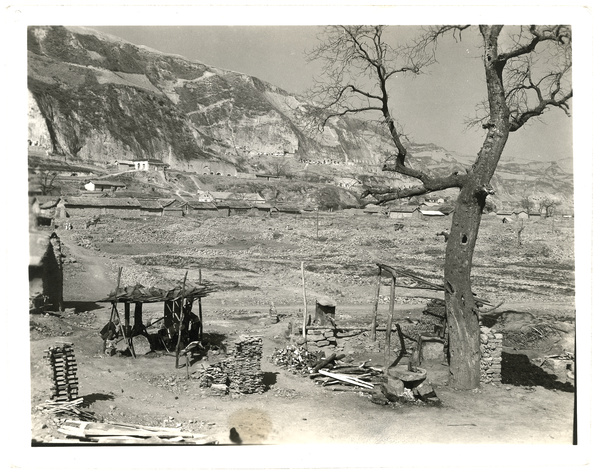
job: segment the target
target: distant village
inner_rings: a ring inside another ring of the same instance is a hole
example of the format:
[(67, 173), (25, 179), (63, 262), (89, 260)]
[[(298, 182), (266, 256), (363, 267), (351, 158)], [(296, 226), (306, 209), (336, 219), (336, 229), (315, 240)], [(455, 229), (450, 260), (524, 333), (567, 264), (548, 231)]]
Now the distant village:
[[(304, 207), (284, 202), (269, 202), (258, 193), (224, 192), (198, 190), (195, 197), (175, 195), (168, 198), (157, 198), (153, 196), (141, 196), (127, 191), (127, 185), (116, 179), (93, 179), (85, 180), (79, 195), (46, 196), (40, 186), (30, 186), (29, 192), (31, 212), (37, 221), (37, 225), (49, 226), (57, 219), (61, 220), (73, 217), (95, 217), (103, 215), (111, 215), (121, 217), (142, 217), (227, 216), (242, 215), (268, 216), (274, 218), (282, 214), (299, 214), (316, 211), (315, 207)], [(348, 208), (340, 211), (352, 215), (380, 216), (392, 219), (417, 218), (421, 219), (440, 218), (451, 216), (455, 207), (441, 198), (381, 206), (370, 203), (363, 208)], [(156, 171), (165, 173), (169, 165), (159, 160), (149, 160), (129, 161), (121, 160), (113, 163), (118, 172), (139, 172)], [(242, 179), (251, 179), (271, 181), (280, 180), (280, 176), (263, 173), (243, 173), (222, 168), (212, 169), (207, 165), (202, 171), (203, 175), (230, 176)], [(506, 223), (518, 219), (538, 219), (543, 217), (542, 213), (518, 208), (510, 210), (498, 210), (487, 214), (496, 216)], [(363, 184), (359, 179), (350, 177), (332, 177), (331, 184), (350, 190), (359, 190)]]

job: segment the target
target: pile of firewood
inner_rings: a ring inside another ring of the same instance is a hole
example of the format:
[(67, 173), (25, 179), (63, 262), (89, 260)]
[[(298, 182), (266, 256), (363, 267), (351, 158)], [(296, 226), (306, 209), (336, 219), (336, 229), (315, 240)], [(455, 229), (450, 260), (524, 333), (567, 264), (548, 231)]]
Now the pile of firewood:
[(202, 445), (208, 445), (218, 443), (215, 439), (211, 439), (207, 435), (183, 431), (179, 428), (155, 427), (121, 423), (103, 423), (68, 420), (57, 430), (69, 439), (77, 439), (76, 442), (89, 442), (107, 444), (169, 444), (178, 443)]
[(316, 384), (327, 387), (331, 386), (333, 391), (344, 391), (348, 390), (368, 392), (374, 388), (376, 384), (380, 384), (384, 380), (383, 375), (384, 373), (383, 368), (368, 366), (366, 362), (359, 365), (351, 365), (338, 363), (339, 360), (343, 359), (344, 355), (332, 355), (316, 364), (312, 369), (312, 373), (308, 376), (314, 380)]
[(270, 359), (271, 362), (277, 366), (284, 367), (289, 371), (299, 374), (306, 374), (310, 373), (310, 369), (318, 363), (323, 355), (323, 352), (311, 352), (305, 348), (292, 345), (287, 347), (275, 350)]
[(66, 343), (61, 346), (49, 347), (45, 352), (44, 358), (50, 366), (52, 386), (51, 391), (51, 399), (59, 401), (72, 401), (78, 397), (78, 389), (77, 366), (73, 350), (72, 343)]
[(82, 420), (91, 421), (96, 420), (94, 414), (83, 410), (78, 407), (83, 402), (83, 398), (79, 398), (72, 401), (54, 401), (48, 400), (44, 403), (37, 406), (37, 409), (46, 413), (60, 415), (66, 417), (75, 417)]

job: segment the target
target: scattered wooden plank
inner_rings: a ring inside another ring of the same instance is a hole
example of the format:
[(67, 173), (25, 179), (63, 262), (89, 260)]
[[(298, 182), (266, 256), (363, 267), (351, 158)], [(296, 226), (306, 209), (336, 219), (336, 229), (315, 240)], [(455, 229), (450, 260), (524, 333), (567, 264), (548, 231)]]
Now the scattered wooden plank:
[(365, 387), (371, 389), (375, 386), (370, 383), (345, 375), (328, 372), (323, 370), (319, 370), (319, 373), (347, 383), (356, 385), (361, 387)]
[(342, 392), (361, 393), (371, 393), (370, 389), (356, 387), (340, 386), (338, 387), (324, 387), (325, 390), (336, 392)]

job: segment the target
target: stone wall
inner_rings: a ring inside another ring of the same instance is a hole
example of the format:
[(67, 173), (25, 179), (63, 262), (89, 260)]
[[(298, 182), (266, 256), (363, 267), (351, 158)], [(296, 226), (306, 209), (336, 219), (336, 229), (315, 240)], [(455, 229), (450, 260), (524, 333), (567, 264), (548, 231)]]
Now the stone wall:
[(481, 359), (481, 383), (495, 383), (500, 384), (502, 379), (501, 376), (501, 369), (503, 338), (502, 334), (488, 327), (480, 326), (480, 333)]
[[(307, 326), (307, 349), (312, 350), (321, 349), (328, 346), (335, 347), (337, 346), (337, 340), (335, 332), (333, 328), (329, 329), (311, 329)], [(301, 327), (300, 332), (301, 334)]]

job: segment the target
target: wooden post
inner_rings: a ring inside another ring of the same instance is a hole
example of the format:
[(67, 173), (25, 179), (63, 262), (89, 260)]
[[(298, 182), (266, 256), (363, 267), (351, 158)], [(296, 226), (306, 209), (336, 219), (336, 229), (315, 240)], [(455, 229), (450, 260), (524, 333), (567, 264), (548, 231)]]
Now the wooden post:
[(124, 337), (128, 338), (130, 323), (130, 303), (125, 301), (124, 306), (124, 331), (125, 329)]
[(186, 271), (183, 281), (182, 288), (181, 297), (180, 310), (179, 319), (178, 336), (176, 348), (176, 369), (179, 368), (180, 346), (181, 340), (181, 336), (183, 321), (183, 310), (184, 300), (185, 286), (188, 272)]
[(378, 267), (377, 285), (376, 286), (375, 299), (374, 303), (372, 323), (371, 334), (372, 341), (376, 341), (376, 331), (377, 323), (376, 321), (377, 317), (378, 303), (380, 292), (381, 279), (382, 273), (382, 268)]
[(386, 352), (389, 356), (391, 349), (391, 332), (393, 316), (395, 300), (395, 290), (396, 278), (392, 275), (390, 291), (390, 298), (389, 311), (386, 330)]
[(144, 332), (143, 315), (143, 302), (136, 302), (134, 310), (134, 322), (132, 331), (134, 335), (137, 335)]
[[(199, 330), (199, 337), (198, 337), (201, 344), (203, 341), (203, 324), (202, 303), (202, 297), (198, 297), (198, 316), (200, 325)], [(199, 284), (202, 284), (202, 272), (201, 268), (198, 269), (199, 275)]]
[(302, 281), (303, 293), (304, 307), (303, 328), (302, 333), (305, 343), (306, 341), (306, 330), (308, 313), (307, 310), (307, 301), (305, 284), (304, 267), (304, 262), (301, 262), (301, 269)]
[(124, 268), (120, 267), (119, 266), (117, 280), (117, 284), (115, 292), (115, 299), (116, 297), (116, 292), (117, 294), (119, 287), (120, 289), (120, 285), (122, 270)]

